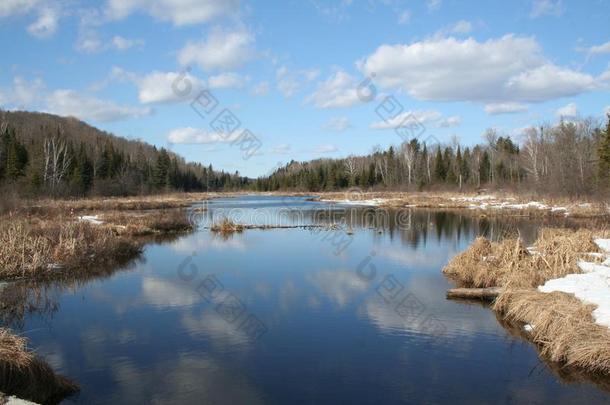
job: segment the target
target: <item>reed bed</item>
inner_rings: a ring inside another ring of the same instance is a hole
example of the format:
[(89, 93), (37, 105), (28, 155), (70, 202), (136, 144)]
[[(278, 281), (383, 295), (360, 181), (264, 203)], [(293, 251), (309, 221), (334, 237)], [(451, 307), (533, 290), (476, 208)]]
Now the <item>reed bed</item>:
[(597, 306), (585, 304), (570, 294), (557, 292), (544, 294), (536, 288), (549, 280), (581, 272), (577, 264), (580, 259), (592, 260), (588, 252), (599, 252), (598, 246), (592, 241), (596, 237), (608, 237), (608, 231), (584, 229), (575, 230), (547, 228), (541, 230), (533, 246), (527, 250), (518, 238), (510, 238), (497, 243), (478, 237), (467, 250), (457, 256), (443, 269), (444, 273), (465, 287), (502, 287), (501, 292), (492, 307), (504, 321), (521, 325), (528, 324), (532, 326), (532, 331), (526, 335), (539, 346), (540, 352), (544, 357), (571, 367), (576, 367), (592, 373), (610, 374), (610, 329), (595, 322), (592, 313)]
[(185, 232), (193, 230), (194, 224), (185, 210), (174, 209), (168, 210), (159, 210), (135, 212), (132, 211), (128, 212), (115, 211), (101, 214), (101, 219), (106, 225), (114, 230), (120, 235), (139, 236), (144, 236), (160, 234), (167, 234)]
[(227, 218), (225, 218), (221, 221), (213, 224), (210, 228), (212, 232), (221, 234), (222, 235), (229, 235), (235, 233), (241, 233), (245, 228), (243, 225), (235, 223), (231, 220)]
[(39, 403), (57, 403), (66, 396), (78, 391), (78, 386), (64, 377), (55, 374), (51, 367), (27, 348), (27, 340), (4, 328), (0, 328), (0, 389), (4, 394), (13, 395)]
[(81, 271), (88, 266), (93, 264), (98, 265), (102, 264), (109, 265), (117, 264), (137, 255), (141, 249), (138, 243), (125, 237), (116, 234), (112, 229), (84, 222), (80, 222), (70, 218), (58, 218), (54, 220), (46, 220), (34, 218), (8, 217), (3, 217), (0, 226), (0, 279), (13, 279), (43, 276), (48, 276), (65, 271)]

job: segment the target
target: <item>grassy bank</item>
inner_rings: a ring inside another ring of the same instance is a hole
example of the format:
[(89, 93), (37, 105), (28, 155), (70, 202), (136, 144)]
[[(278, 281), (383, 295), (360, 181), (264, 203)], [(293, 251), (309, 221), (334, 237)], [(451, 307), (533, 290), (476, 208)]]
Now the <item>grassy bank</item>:
[(601, 250), (593, 239), (608, 236), (608, 232), (588, 230), (543, 229), (532, 247), (526, 248), (518, 238), (509, 238), (499, 242), (491, 242), (480, 237), (464, 252), (455, 257), (442, 271), (463, 287), (502, 287), (492, 307), (504, 321), (524, 327), (527, 335), (539, 348), (542, 355), (551, 361), (578, 368), (588, 372), (610, 375), (610, 330), (592, 315), (597, 306), (589, 304), (566, 292), (542, 292), (539, 287), (550, 281), (583, 273), (582, 266), (583, 261), (601, 262), (607, 253)]
[(57, 403), (66, 396), (78, 391), (78, 386), (67, 379), (54, 373), (50, 366), (28, 349), (26, 339), (15, 335), (7, 329), (0, 328), (0, 391), (8, 395), (12, 395), (39, 403)]
[(437, 191), (425, 192), (393, 192), (389, 191), (377, 192), (364, 192), (357, 191), (315, 193), (323, 201), (342, 203), (361, 203), (372, 206), (398, 208), (408, 207), (419, 208), (452, 209), (469, 210), (474, 214), (483, 215), (538, 216), (568, 216), (580, 218), (602, 217), (610, 215), (610, 207), (605, 201), (578, 199), (542, 197), (533, 195), (506, 193), (507, 192), (462, 193)]

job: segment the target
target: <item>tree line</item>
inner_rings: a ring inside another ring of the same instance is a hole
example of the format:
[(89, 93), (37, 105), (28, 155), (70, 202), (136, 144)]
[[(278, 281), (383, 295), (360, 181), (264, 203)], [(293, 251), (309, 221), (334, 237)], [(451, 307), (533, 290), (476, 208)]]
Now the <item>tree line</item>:
[(211, 165), (205, 166), (199, 163), (187, 163), (180, 156), (163, 148), (157, 148), (138, 140), (126, 140), (101, 131), (73, 118), (64, 118), (46, 114), (23, 112), (0, 112), (0, 186), (27, 196), (49, 195), (53, 196), (126, 195), (158, 193), (168, 191), (210, 191), (243, 189), (250, 180), (237, 174), (214, 170)]
[(552, 195), (582, 196), (587, 195), (604, 195), (610, 186), (610, 115), (607, 124), (603, 126), (590, 119), (560, 122), (554, 125), (544, 125), (523, 130), (520, 143), (494, 129), (488, 129), (483, 136), (485, 142), (472, 146), (461, 145), (456, 139), (445, 145), (430, 145), (414, 139), (384, 150), (377, 147), (367, 156), (350, 156), (340, 159), (319, 159), (307, 162), (292, 161), (269, 176), (258, 178), (251, 186), (259, 191), (291, 190), (314, 191), (334, 190), (352, 187), (401, 190), (446, 189), (472, 190), (486, 187), (524, 189)]

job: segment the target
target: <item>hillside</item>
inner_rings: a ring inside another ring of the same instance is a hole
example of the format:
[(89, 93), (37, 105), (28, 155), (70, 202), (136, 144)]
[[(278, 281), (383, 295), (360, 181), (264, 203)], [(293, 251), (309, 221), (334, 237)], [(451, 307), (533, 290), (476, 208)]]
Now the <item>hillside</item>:
[(188, 163), (180, 156), (163, 148), (159, 149), (140, 140), (129, 140), (95, 128), (75, 118), (34, 112), (18, 111), (0, 111), (0, 187), (7, 187), (21, 195), (47, 195), (62, 196), (147, 194), (173, 190), (186, 191), (228, 190), (244, 187), (249, 181), (235, 174), (216, 171), (210, 166), (205, 166), (199, 163)]

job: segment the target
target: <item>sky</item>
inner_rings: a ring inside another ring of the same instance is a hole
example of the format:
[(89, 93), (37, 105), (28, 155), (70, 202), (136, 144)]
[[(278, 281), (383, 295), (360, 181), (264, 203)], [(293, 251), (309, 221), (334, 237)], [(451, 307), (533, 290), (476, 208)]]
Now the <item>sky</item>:
[(155, 0), (0, 0), (0, 109), (31, 110), (76, 117), (116, 135), (144, 141), (173, 150), (188, 159), (254, 177), (268, 174), (292, 159), (300, 161), (370, 153), (376, 147), (386, 148), (415, 136), (427, 142), (475, 144), (483, 141), (482, 135), (488, 127), (519, 141), (523, 130), (529, 126), (588, 117), (603, 120), (610, 107), (610, 1), (528, 0), (494, 1), (420, 0)]

